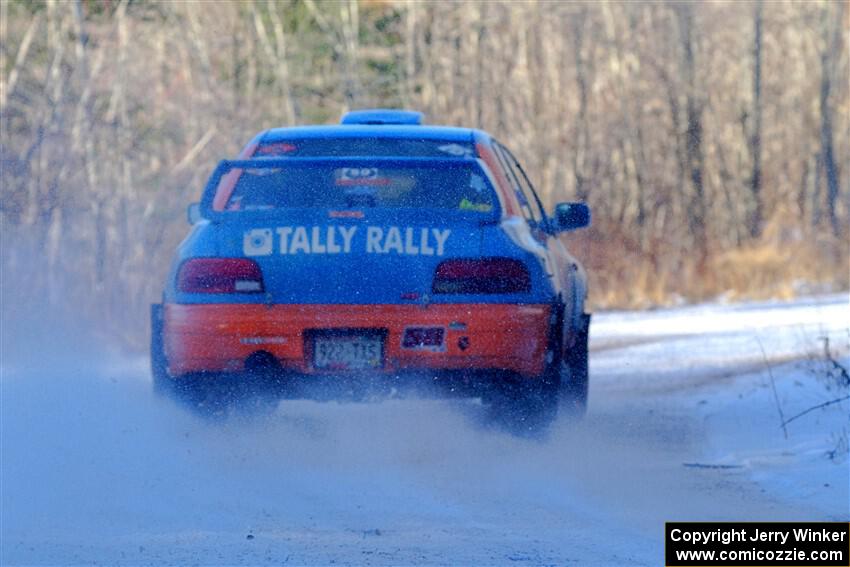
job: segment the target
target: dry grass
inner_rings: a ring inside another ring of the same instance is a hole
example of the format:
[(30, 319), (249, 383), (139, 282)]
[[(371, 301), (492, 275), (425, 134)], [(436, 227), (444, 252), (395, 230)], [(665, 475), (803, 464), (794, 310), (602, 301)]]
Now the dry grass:
[(677, 245), (674, 239), (650, 242), (643, 246), (613, 223), (600, 222), (583, 233), (572, 234), (565, 238), (571, 251), (581, 259), (588, 271), (590, 290), (589, 304), (592, 309), (623, 308), (638, 309), (723, 298), (727, 300), (766, 299), (789, 299), (801, 295), (850, 289), (850, 241), (840, 236), (836, 237), (825, 231), (805, 231), (798, 228), (783, 214), (777, 214), (767, 225), (761, 238), (753, 243), (725, 250), (710, 249), (707, 257), (701, 265), (696, 255), (684, 245)]
[(758, 299), (772, 298), (789, 299), (803, 292), (820, 290), (847, 289), (847, 244), (829, 241), (824, 243), (802, 242), (780, 248), (769, 244), (758, 244), (720, 254), (713, 262), (716, 290), (720, 293), (728, 293), (731, 299), (753, 298)]

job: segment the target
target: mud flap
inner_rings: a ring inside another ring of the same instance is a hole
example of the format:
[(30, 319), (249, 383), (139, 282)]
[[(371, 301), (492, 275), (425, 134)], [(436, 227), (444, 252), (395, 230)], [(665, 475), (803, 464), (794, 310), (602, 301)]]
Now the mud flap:
[(565, 306), (561, 300), (560, 295), (552, 302), (550, 314), (550, 321), (546, 355), (546, 367), (544, 378), (546, 385), (557, 391), (560, 386), (561, 380), (561, 367), (564, 355), (563, 338), (563, 332), (565, 312)]
[(588, 360), (588, 343), (591, 314), (584, 313), (581, 318), (582, 324), (573, 347), (565, 357), (565, 365), (568, 372), (568, 378), (562, 385), (562, 393), (567, 411), (572, 415), (579, 417), (586, 413), (588, 394), (589, 375)]
[(167, 361), (164, 349), (163, 334), (164, 329), (163, 308), (163, 304), (152, 304), (150, 307), (150, 361), (152, 381), (155, 392), (162, 393), (170, 384), (171, 380), (167, 371)]

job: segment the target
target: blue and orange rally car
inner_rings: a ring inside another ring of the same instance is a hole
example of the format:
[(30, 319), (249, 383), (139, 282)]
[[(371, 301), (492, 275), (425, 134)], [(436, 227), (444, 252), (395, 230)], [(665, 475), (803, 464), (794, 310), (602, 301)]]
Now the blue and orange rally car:
[(563, 398), (571, 409), (583, 411), (587, 400), (589, 315), (583, 311), (587, 292), (585, 271), (559, 240), (560, 233), (589, 225), (589, 210), (583, 203), (562, 203), (548, 215), (522, 167), (509, 150), (482, 130), (421, 125), (421, 113), (396, 110), (371, 110), (346, 113), (340, 125), (271, 129), (256, 136), (235, 160), (222, 160), (207, 183), (201, 202), (188, 208), (192, 229), (177, 251), (165, 287), (162, 304), (152, 306), (152, 370), (157, 385), (222, 375), (248, 376), (258, 368), (273, 369), (297, 382), (324, 376), (336, 380), (376, 373), (400, 381), (413, 374), (474, 385), (473, 391), (497, 392), (524, 407), (550, 408)]

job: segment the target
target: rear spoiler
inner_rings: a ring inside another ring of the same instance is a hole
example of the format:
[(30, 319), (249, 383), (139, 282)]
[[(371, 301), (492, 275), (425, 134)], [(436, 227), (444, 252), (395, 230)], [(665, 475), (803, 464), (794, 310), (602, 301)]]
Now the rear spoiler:
[(362, 110), (349, 111), (342, 116), (340, 123), (346, 125), (352, 124), (363, 125), (422, 125), (424, 118), (423, 113), (416, 111), (393, 109), (366, 109)]

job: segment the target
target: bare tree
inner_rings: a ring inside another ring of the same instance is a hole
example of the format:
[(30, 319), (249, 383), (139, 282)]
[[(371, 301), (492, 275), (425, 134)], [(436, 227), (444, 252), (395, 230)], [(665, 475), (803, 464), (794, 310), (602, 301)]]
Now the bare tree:
[(702, 119), (703, 103), (697, 84), (696, 49), (694, 14), (694, 4), (684, 3), (675, 6), (678, 19), (682, 58), (681, 62), (685, 85), (686, 117), (685, 170), (689, 172), (690, 189), (691, 193), (687, 205), (687, 222), (700, 262), (704, 263), (708, 253), (706, 222), (705, 190), (703, 179), (704, 160), (703, 147), (703, 123)]
[(831, 97), (833, 85), (833, 76), (835, 72), (835, 62), (842, 52), (842, 30), (843, 14), (846, 7), (844, 3), (832, 3), (826, 2), (822, 11), (822, 50), (820, 54), (820, 67), (821, 75), (819, 97), (819, 106), (821, 122), (821, 134), (820, 139), (822, 160), (827, 187), (827, 212), (833, 233), (838, 236), (840, 229), (837, 213), (837, 203), (839, 191), (839, 173), (835, 158), (833, 129), (834, 115)]
[(752, 113), (753, 119), (749, 139), (750, 152), (752, 157), (752, 171), (750, 181), (753, 202), (751, 216), (749, 222), (749, 229), (751, 238), (757, 238), (761, 235), (763, 219), (763, 207), (761, 189), (761, 182), (762, 174), (761, 170), (762, 150), (761, 140), (762, 132), (762, 98), (761, 94), (762, 70), (762, 44), (763, 4), (762, 0), (756, 0), (753, 18), (753, 52), (752, 89)]

